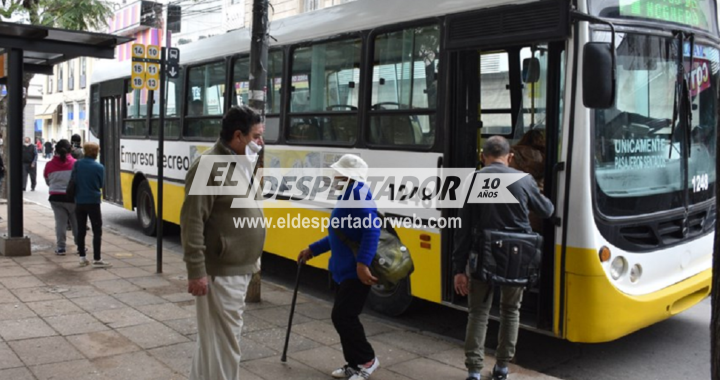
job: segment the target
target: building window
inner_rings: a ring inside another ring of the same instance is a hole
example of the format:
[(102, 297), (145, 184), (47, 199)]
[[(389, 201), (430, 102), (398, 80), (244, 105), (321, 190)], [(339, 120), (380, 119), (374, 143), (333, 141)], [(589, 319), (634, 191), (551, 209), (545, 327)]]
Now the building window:
[(53, 92), (53, 79), (52, 77), (48, 77), (47, 92), (48, 94), (52, 94)]
[(63, 64), (60, 64), (58, 67), (58, 71), (57, 90), (58, 92), (62, 92), (63, 90)]
[(243, 2), (243, 0), (231, 0), (230, 3), (232, 5), (242, 4)]
[(316, 10), (320, 8), (320, 0), (302, 0), (303, 4), (303, 12), (308, 12)]
[(86, 88), (87, 82), (87, 61), (86, 57), (81, 57), (80, 60), (80, 88), (82, 89)]
[(74, 60), (70, 60), (69, 62), (68, 60), (68, 90), (70, 91), (74, 90), (74, 81), (75, 75), (74, 71), (75, 67), (75, 63)]

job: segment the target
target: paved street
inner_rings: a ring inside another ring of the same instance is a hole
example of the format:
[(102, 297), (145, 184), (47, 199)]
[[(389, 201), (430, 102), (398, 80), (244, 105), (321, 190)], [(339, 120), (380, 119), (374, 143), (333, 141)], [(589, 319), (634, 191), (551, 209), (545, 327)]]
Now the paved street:
[[(79, 268), (74, 254), (62, 257), (54, 255), (54, 223), (50, 209), (37, 205), (25, 204), (25, 225), (33, 244), (33, 256), (0, 259), (0, 380), (51, 379), (186, 379), (196, 335), (194, 298), (186, 293), (185, 270), (180, 256), (170, 250), (165, 253), (165, 274), (155, 275), (154, 248), (111, 232), (103, 234), (103, 256), (114, 264), (108, 269)], [(248, 305), (245, 320), (242, 371), (242, 380), (307, 379), (329, 378), (327, 373), (343, 362), (338, 338), (330, 320), (331, 305), (326, 301), (300, 294), (291, 340), (287, 365), (279, 361), (292, 294), (289, 289), (264, 281), (262, 303)], [(363, 323), (383, 365), (372, 379), (389, 380), (464, 378), (463, 352), (459, 342), (366, 316)], [(549, 376), (512, 365), (514, 379), (553, 379)], [(3, 219), (0, 230), (7, 228)], [(489, 357), (487, 361), (490, 367), (494, 360)], [(3, 204), (0, 214), (7, 212)]]
[[(693, 308), (670, 319), (613, 342), (598, 344), (576, 344), (528, 331), (521, 331), (516, 362), (523, 367), (561, 378), (573, 380), (596, 379), (605, 380), (616, 379), (651, 380), (671, 378), (707, 378), (710, 370), (709, 353), (710, 340), (708, 330), (710, 319), (710, 300), (706, 299)], [(466, 313), (439, 305), (416, 301), (411, 310), (400, 318), (390, 318), (373, 314), (377, 318), (409, 329), (427, 331), (458, 342), (463, 339)], [(134, 213), (110, 204), (103, 204), (103, 216), (106, 229), (117, 232), (148, 245), (154, 244), (156, 238), (144, 236), (137, 226)], [(294, 286), (295, 266), (288, 261), (268, 255), (264, 260), (264, 279), (285, 288)], [(301, 289), (305, 294), (328, 301), (332, 295), (327, 286), (327, 275), (321, 271), (308, 270), (304, 272)], [(47, 188), (39, 176), (36, 192), (24, 192), (25, 199), (47, 205)], [(166, 258), (179, 255), (179, 235), (165, 236)], [(487, 345), (492, 346), (498, 324), (491, 322)], [(40, 174), (45, 162), (39, 162)], [(147, 253), (150, 258), (154, 260), (154, 254)]]

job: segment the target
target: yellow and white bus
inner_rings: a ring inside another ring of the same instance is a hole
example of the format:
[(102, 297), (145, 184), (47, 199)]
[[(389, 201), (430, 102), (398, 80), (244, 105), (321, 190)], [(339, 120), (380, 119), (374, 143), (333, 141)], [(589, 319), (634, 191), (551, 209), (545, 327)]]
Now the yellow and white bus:
[[(710, 294), (715, 212), (715, 164), (720, 60), (715, 1), (604, 0), (540, 1), (362, 0), (271, 22), (268, 70), (265, 165), (273, 167), (324, 167), (346, 152), (361, 155), (372, 167), (429, 168), (476, 167), (481, 139), (499, 133), (516, 142), (529, 130), (542, 130), (547, 145), (541, 165), (543, 190), (556, 206), (556, 216), (538, 227), (545, 241), (540, 282), (525, 293), (523, 326), (576, 342), (601, 342), (613, 340), (686, 310)], [(224, 110), (247, 101), (250, 31), (243, 29), (181, 46), (181, 76), (169, 81), (165, 123), (164, 218), (178, 224), (186, 172), (192, 160), (216, 140)], [(147, 108), (148, 93), (129, 89), (130, 62), (101, 64), (92, 77), (90, 127), (102, 144), (106, 176), (105, 200), (137, 211), (139, 222), (148, 234), (155, 230), (158, 106)], [(411, 278), (394, 291), (374, 287), (370, 302), (374, 308), (392, 314), (404, 312), (413, 297), (462, 309), (467, 301), (453, 293), (450, 256), (453, 245), (453, 230), (426, 228), (397, 230), (412, 254), (417, 268)], [(293, 260), (301, 248), (324, 235), (319, 229), (269, 229), (265, 251)], [(457, 216), (458, 209), (422, 210), (422, 219)], [(305, 216), (326, 216), (329, 210), (293, 209)], [(284, 216), (288, 210), (267, 207), (266, 216)], [(326, 260), (311, 263), (324, 268)]]

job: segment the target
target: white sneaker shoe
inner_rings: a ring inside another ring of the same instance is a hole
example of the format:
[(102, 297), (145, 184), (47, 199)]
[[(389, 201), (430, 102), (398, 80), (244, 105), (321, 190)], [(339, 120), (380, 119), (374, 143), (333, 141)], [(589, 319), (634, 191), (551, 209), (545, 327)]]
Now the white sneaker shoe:
[(107, 268), (112, 266), (113, 265), (109, 263), (104, 261), (105, 260), (95, 260), (97, 261), (93, 261), (93, 268)]
[(347, 364), (346, 365), (333, 371), (331, 374), (332, 377), (338, 379), (349, 379), (349, 378), (357, 373), (357, 370), (354, 369)]
[(357, 372), (348, 379), (350, 380), (364, 380), (369, 379), (370, 375), (379, 367), (379, 361), (377, 357), (373, 361), (371, 367), (358, 366)]
[(80, 267), (84, 267), (89, 265), (90, 263), (86, 258), (82, 257), (79, 264)]

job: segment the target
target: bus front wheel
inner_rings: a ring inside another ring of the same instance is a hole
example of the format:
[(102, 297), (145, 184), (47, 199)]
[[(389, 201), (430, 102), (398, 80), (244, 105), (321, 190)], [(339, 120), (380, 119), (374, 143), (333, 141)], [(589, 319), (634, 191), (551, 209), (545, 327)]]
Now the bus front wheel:
[(143, 233), (149, 236), (155, 236), (156, 232), (156, 219), (154, 199), (151, 189), (147, 180), (143, 180), (139, 185), (136, 195), (136, 209), (137, 217), (143, 231)]
[(372, 286), (368, 299), (368, 303), (372, 309), (380, 313), (390, 316), (398, 316), (404, 313), (409, 307), (413, 298), (411, 293), (409, 277), (398, 283), (394, 288), (390, 288), (379, 285)]

